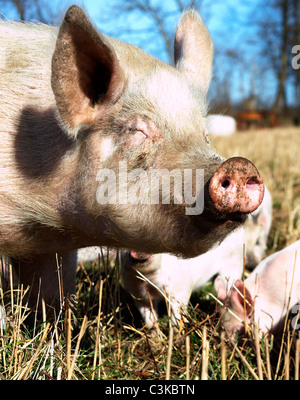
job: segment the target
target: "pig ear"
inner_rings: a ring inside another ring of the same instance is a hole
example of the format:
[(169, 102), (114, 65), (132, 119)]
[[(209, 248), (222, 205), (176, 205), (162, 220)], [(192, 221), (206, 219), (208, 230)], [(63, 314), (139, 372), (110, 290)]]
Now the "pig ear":
[(81, 9), (73, 5), (67, 12), (60, 28), (52, 61), (52, 73), (51, 82), (58, 110), (63, 124), (70, 135), (75, 137), (79, 129), (92, 123), (104, 113), (108, 106), (115, 103), (121, 95), (124, 85), (124, 78), (114, 51), (105, 37), (96, 31)]
[(217, 293), (217, 298), (224, 303), (227, 297), (227, 293), (226, 286), (223, 280), (220, 276), (217, 276), (215, 280), (214, 281), (214, 286)]
[(213, 56), (213, 41), (204, 23), (199, 15), (195, 11), (190, 11), (184, 14), (178, 26), (175, 37), (174, 49), (175, 67), (186, 75), (190, 82), (206, 95), (211, 80)]
[[(231, 297), (231, 302), (240, 313), (244, 312), (244, 305), (245, 303), (247, 317), (248, 316), (252, 315), (253, 307), (254, 303), (253, 302), (252, 297), (249, 291), (244, 285), (242, 281), (238, 280), (234, 282), (234, 287), (232, 288)], [(244, 296), (241, 296), (240, 293), (243, 295), (245, 290), (245, 297), (246, 303), (244, 300)]]

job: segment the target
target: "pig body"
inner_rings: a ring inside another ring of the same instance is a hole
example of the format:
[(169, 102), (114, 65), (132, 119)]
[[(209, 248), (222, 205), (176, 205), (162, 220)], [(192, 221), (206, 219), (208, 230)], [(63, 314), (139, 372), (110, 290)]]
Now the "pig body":
[[(262, 180), (253, 164), (242, 158), (225, 160), (216, 154), (209, 145), (205, 132), (206, 95), (211, 75), (213, 45), (209, 34), (199, 16), (192, 11), (184, 15), (177, 29), (175, 39), (175, 67), (171, 67), (148, 55), (136, 47), (105, 36), (95, 29), (80, 8), (72, 6), (68, 11), (59, 29), (39, 24), (29, 24), (0, 21), (0, 254), (10, 257), (22, 284), (31, 286), (31, 304), (36, 304), (36, 298), (43, 298), (47, 304), (58, 300), (60, 288), (57, 267), (62, 268), (64, 293), (75, 293), (76, 248), (98, 245), (131, 248), (152, 253), (165, 252), (191, 257), (205, 252), (243, 222), (247, 213), (252, 212), (261, 202), (264, 189)], [(202, 213), (191, 215), (194, 200), (187, 205), (174, 190), (167, 204), (149, 202), (149, 179), (153, 171), (190, 170), (204, 172), (203, 185), (199, 187), (193, 182), (192, 192), (204, 197), (205, 205)], [(131, 174), (132, 180), (127, 179), (124, 169)], [(132, 176), (144, 178), (137, 181)]]
[[(281, 250), (271, 255), (265, 259), (256, 267), (245, 281), (246, 311), (246, 323), (250, 325), (253, 321), (257, 323), (259, 331), (262, 333), (270, 332), (275, 334), (281, 330), (284, 319), (289, 309), (300, 301), (300, 240)], [(244, 333), (244, 298), (237, 292), (244, 293), (244, 286), (242, 282), (237, 280), (229, 295), (229, 297), (223, 282), (219, 279), (215, 279), (215, 286), (219, 299), (233, 312), (231, 313), (225, 309), (221, 320), (222, 324), (227, 331), (231, 333), (237, 332)], [(291, 295), (289, 307), (288, 309), (288, 301), (291, 289)], [(294, 270), (294, 280), (292, 286), (292, 280)]]
[(141, 260), (132, 257), (130, 252), (122, 253), (122, 275), (124, 287), (135, 298), (135, 303), (141, 314), (148, 328), (152, 328), (156, 317), (156, 308), (158, 301), (163, 300), (163, 294), (165, 294), (170, 298), (172, 313), (172, 319), (175, 326), (181, 318), (181, 310), (185, 308), (188, 304), (189, 299), (192, 292), (202, 287), (217, 275), (229, 292), (233, 282), (237, 279), (241, 278), (243, 270), (243, 246), (245, 241), (244, 228), (240, 228), (231, 234), (220, 245), (200, 256), (190, 259), (181, 259), (175, 256), (168, 254), (147, 255), (147, 258)]
[(263, 200), (259, 207), (252, 213), (248, 217), (244, 225), (245, 232), (246, 236), (246, 258), (245, 263), (247, 268), (254, 269), (264, 257), (266, 252), (267, 246), (267, 242), (271, 227), (272, 223), (272, 197), (270, 192), (266, 186)]

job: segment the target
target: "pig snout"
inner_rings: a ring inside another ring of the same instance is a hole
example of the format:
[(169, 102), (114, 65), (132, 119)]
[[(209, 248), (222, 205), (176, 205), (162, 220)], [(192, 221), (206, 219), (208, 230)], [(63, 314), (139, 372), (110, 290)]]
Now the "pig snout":
[(237, 336), (240, 337), (245, 336), (245, 329), (244, 325), (237, 325), (239, 326), (235, 326), (229, 329), (226, 329), (228, 335), (233, 338)]
[(264, 183), (256, 167), (247, 159), (240, 157), (234, 157), (227, 160), (223, 163), (221, 165), (214, 174), (209, 183), (209, 194), (214, 207), (219, 211), (223, 213), (233, 213), (237, 212), (244, 213), (252, 213), (261, 203), (264, 196)]

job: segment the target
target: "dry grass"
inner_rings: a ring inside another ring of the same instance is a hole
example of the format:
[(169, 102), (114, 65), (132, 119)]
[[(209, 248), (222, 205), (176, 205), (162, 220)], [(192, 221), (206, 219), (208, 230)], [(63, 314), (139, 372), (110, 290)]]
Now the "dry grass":
[[(58, 316), (56, 321), (40, 323), (26, 306), (26, 288), (14, 289), (12, 273), (7, 279), (8, 285), (0, 284), (0, 304), (5, 307), (8, 318), (7, 329), (0, 331), (0, 378), (10, 380), (76, 380), (113, 379), (150, 380), (154, 379), (201, 380), (254, 380), (265, 379), (288, 380), (299, 379), (300, 338), (298, 331), (293, 331), (288, 319), (283, 337), (276, 338), (272, 337), (259, 338), (256, 329), (251, 330), (248, 337), (237, 342), (228, 338), (219, 328), (219, 319), (214, 298), (208, 294), (213, 291), (212, 285), (208, 285), (199, 293), (193, 295), (185, 322), (178, 333), (171, 328), (167, 314), (159, 320), (158, 332), (149, 334), (140, 324), (140, 320), (132, 306), (132, 300), (117, 283), (119, 279), (118, 257), (111, 265), (109, 258), (99, 256), (99, 260), (91, 265), (79, 266), (77, 291), (78, 307), (75, 316), (68, 303), (64, 304), (64, 312)], [(269, 242), (269, 254), (300, 238), (300, 158), (298, 152), (300, 148), (300, 129), (289, 128), (239, 133), (229, 138), (212, 138), (213, 146), (226, 157), (241, 155), (254, 160), (273, 196), (274, 206), (274, 219)]]

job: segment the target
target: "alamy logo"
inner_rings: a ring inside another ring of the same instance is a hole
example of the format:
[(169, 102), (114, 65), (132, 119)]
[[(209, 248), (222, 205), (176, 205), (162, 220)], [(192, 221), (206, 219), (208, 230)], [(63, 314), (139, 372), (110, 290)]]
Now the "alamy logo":
[(292, 328), (295, 330), (299, 330), (300, 328), (300, 306), (298, 303), (291, 308), (291, 314), (296, 315), (292, 318), (291, 322)]
[(185, 205), (186, 215), (198, 215), (203, 212), (204, 204), (204, 170), (198, 169), (194, 170), (188, 169), (181, 170), (177, 168), (170, 171), (166, 169), (155, 169), (148, 171), (138, 168), (128, 171), (126, 162), (120, 161), (118, 173), (111, 169), (105, 168), (100, 170), (97, 175), (97, 180), (99, 183), (97, 191), (97, 200), (99, 204), (181, 204)]
[(291, 62), (293, 69), (298, 70), (300, 67), (300, 45), (294, 45), (292, 49), (292, 54), (296, 54), (296, 56), (294, 58), (293, 56), (292, 63)]

